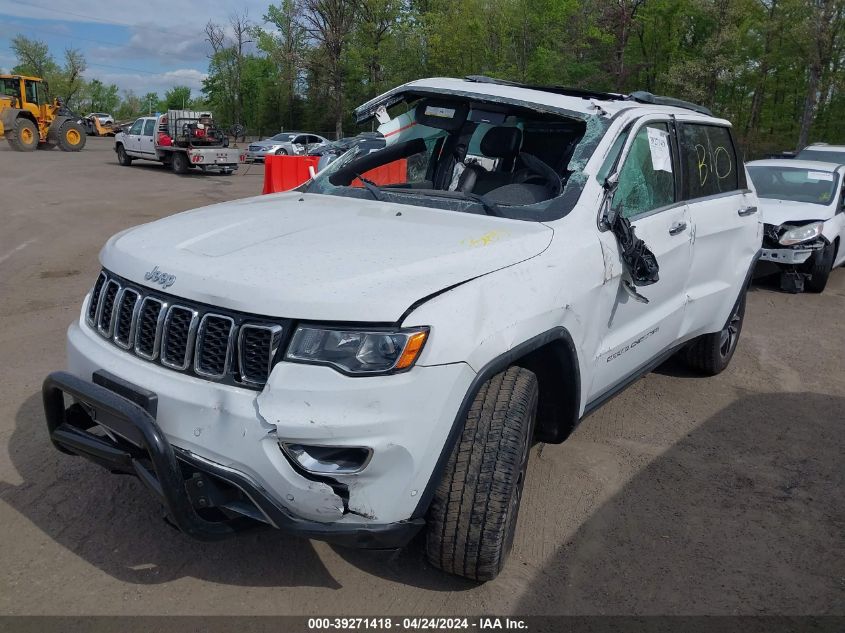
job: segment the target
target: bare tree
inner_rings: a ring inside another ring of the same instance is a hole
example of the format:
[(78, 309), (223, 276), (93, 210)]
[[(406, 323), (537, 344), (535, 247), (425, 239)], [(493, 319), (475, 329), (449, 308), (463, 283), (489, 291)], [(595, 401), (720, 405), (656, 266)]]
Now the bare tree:
[(343, 65), (343, 57), (349, 37), (353, 29), (357, 2), (353, 0), (302, 0), (303, 16), (303, 24), (309, 35), (318, 45), (325, 57), (326, 69), (332, 95), (336, 137), (340, 139), (343, 135), (344, 89), (345, 75)]
[(228, 38), (223, 27), (212, 22), (208, 22), (205, 28), (206, 40), (212, 47), (211, 62), (220, 72), (225, 95), (230, 105), (231, 116), (234, 123), (242, 124), (244, 112), (244, 96), (242, 86), (243, 69), (246, 46), (252, 42), (250, 38), (253, 31), (253, 26), (246, 13), (230, 16), (230, 25), (232, 32), (232, 37)]

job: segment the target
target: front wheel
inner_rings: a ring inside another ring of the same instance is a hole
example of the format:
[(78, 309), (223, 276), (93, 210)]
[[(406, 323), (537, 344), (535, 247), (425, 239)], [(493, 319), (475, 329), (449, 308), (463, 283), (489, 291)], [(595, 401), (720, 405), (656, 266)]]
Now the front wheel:
[(122, 144), (117, 146), (117, 155), (118, 161), (121, 166), (131, 166), (133, 158), (127, 154), (123, 145)]
[(61, 150), (68, 152), (74, 152), (79, 151), (84, 148), (87, 138), (84, 128), (79, 124), (74, 121), (66, 121), (60, 128), (58, 136), (58, 143)]
[(280, 148), (280, 149), (276, 151), (276, 155), (283, 156), (288, 155), (288, 153), (284, 148)]
[(469, 410), (462, 433), (452, 452), (434, 495), (429, 512), (426, 539), (426, 551), (429, 562), (443, 571), (476, 580), (487, 581), (496, 577), (505, 563), (513, 542), (537, 411), (539, 390), (536, 375), (527, 369), (514, 366), (494, 376), (482, 385)]
[(828, 244), (820, 251), (818, 251), (814, 254), (809, 268), (810, 278), (805, 281), (805, 285), (806, 289), (814, 293), (820, 293), (824, 291), (831, 273), (834, 257), (834, 244)]
[(726, 323), (721, 331), (715, 333), (702, 335), (695, 339), (686, 350), (686, 361), (689, 366), (705, 375), (713, 376), (722, 372), (729, 364), (737, 346), (743, 324), (746, 301), (746, 290), (743, 286), (741, 295), (737, 300)]

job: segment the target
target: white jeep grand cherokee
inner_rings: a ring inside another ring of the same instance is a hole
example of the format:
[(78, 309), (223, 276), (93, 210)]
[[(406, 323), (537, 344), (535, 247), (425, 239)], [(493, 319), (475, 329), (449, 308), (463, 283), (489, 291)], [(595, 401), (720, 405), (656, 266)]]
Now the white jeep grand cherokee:
[[(400, 548), (424, 527), (430, 563), (451, 573), (486, 581), (500, 572), (512, 544), (531, 440), (561, 443), (584, 416), (677, 351), (702, 373), (717, 374), (729, 364), (740, 334), (749, 274), (761, 248), (762, 227), (729, 124), (697, 106), (640, 92), (628, 96), (519, 85), (473, 77), (414, 81), (390, 91), (355, 110), (359, 123), (378, 117), (389, 145), (374, 153), (347, 152), (297, 191), (214, 205), (127, 230), (110, 239), (100, 254), (103, 269), (68, 333), (68, 372), (55, 372), (44, 381), (44, 403), (50, 435), (57, 449), (139, 477), (161, 501), (170, 522), (192, 536), (211, 540), (260, 523), (306, 537), (366, 548)], [(406, 175), (403, 183), (377, 186), (365, 174), (379, 167)]]

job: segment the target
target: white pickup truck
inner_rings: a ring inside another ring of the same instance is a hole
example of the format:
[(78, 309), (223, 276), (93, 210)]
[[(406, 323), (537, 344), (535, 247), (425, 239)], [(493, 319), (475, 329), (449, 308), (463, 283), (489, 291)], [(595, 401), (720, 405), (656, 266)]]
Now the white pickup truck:
[(194, 167), (202, 170), (215, 169), (226, 175), (232, 174), (245, 159), (245, 154), (238, 149), (228, 147), (228, 137), (214, 126), (210, 113), (181, 110), (170, 110), (162, 115), (143, 117), (136, 120), (127, 131), (116, 134), (114, 148), (121, 166), (130, 166), (135, 159), (158, 161), (173, 169), (175, 173), (184, 174)]

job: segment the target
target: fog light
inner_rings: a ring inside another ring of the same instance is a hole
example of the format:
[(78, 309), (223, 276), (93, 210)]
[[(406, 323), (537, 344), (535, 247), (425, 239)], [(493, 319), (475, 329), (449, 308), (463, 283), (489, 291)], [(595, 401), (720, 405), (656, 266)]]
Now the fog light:
[(305, 445), (292, 443), (282, 443), (281, 448), (288, 457), (304, 470), (311, 473), (323, 475), (338, 474), (351, 474), (359, 472), (366, 467), (372, 455), (372, 449), (364, 447), (324, 446)]

